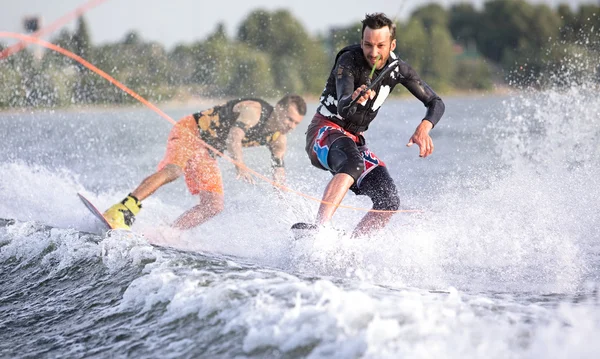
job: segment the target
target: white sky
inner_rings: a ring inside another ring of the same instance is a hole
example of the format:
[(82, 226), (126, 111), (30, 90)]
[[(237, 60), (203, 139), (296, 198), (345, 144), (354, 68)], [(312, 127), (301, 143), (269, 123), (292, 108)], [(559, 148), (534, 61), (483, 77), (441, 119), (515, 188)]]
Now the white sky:
[[(270, 10), (287, 9), (302, 23), (310, 34), (325, 33), (331, 26), (345, 26), (362, 19), (365, 13), (382, 12), (393, 18), (404, 19), (417, 7), (432, 1), (404, 0), (258, 0), (219, 0), (215, 1), (187, 0), (107, 0), (83, 15), (87, 21), (92, 42), (96, 44), (120, 41), (128, 31), (135, 30), (146, 40), (158, 41), (169, 48), (178, 43), (189, 43), (203, 39), (215, 29), (217, 23), (223, 22), (229, 35), (234, 36), (240, 23), (250, 12), (259, 8)], [(42, 16), (44, 24), (48, 25), (67, 13), (84, 4), (87, 0), (0, 0), (0, 31), (22, 32), (22, 17), (34, 15)], [(600, 4), (600, 0), (528, 0), (532, 3), (545, 3), (553, 7), (561, 3), (568, 3), (575, 9), (582, 3)], [(446, 7), (462, 1), (457, 0), (438, 0), (437, 2)], [(479, 7), (483, 4), (484, 0), (463, 1), (470, 2)], [(0, 38), (0, 42), (11, 44), (13, 40)], [(70, 30), (74, 28), (75, 20), (66, 25)], [(52, 34), (44, 38), (51, 39)]]

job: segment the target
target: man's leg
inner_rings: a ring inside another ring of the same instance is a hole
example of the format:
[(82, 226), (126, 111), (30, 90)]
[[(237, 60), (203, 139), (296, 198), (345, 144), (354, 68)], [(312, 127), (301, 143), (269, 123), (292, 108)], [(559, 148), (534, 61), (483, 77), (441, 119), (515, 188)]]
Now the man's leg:
[(372, 233), (385, 227), (393, 215), (395, 213), (385, 212), (386, 213), (378, 212), (368, 212), (361, 220), (355, 228), (352, 234), (352, 237), (366, 236)]
[(373, 203), (373, 209), (385, 212), (368, 212), (361, 220), (355, 228), (352, 235), (354, 237), (368, 235), (386, 226), (393, 215), (400, 207), (400, 201), (397, 193), (397, 189), (385, 166), (378, 166), (367, 174), (364, 179), (360, 182), (360, 187), (357, 189), (353, 189), (357, 195), (366, 195), (370, 197)]
[(364, 163), (356, 144), (352, 139), (342, 134), (333, 132), (331, 138), (331, 142), (327, 156), (327, 167), (335, 174), (333, 178), (326, 187), (317, 216), (317, 225), (322, 225), (330, 220), (349, 189), (364, 170)]
[(128, 229), (129, 230), (141, 208), (141, 201), (148, 197), (164, 184), (171, 182), (183, 174), (183, 172), (179, 166), (172, 164), (168, 164), (155, 173), (144, 179), (139, 186), (122, 201), (110, 207), (103, 215), (112, 228)]
[(224, 196), (221, 172), (216, 159), (212, 157), (205, 147), (199, 147), (196, 151), (195, 155), (186, 168), (185, 173), (185, 179), (189, 190), (192, 195), (198, 195), (200, 203), (186, 211), (176, 219), (172, 226), (178, 229), (189, 229), (197, 226), (205, 222), (220, 213), (224, 207)]
[(326, 187), (321, 204), (318, 211), (316, 224), (321, 225), (329, 221), (337, 209), (347, 192), (354, 182), (354, 178), (346, 173), (337, 173)]
[(109, 208), (104, 214), (104, 216), (113, 228), (120, 228), (129, 229), (135, 219), (141, 208), (141, 201), (145, 199), (152, 194), (163, 185), (173, 181), (184, 174), (184, 170), (187, 166), (188, 161), (197, 151), (199, 147), (198, 137), (198, 129), (194, 117), (190, 115), (183, 118), (174, 125), (169, 134), (165, 156), (158, 166), (158, 171), (144, 179), (136, 189), (123, 200)]
[(178, 229), (189, 229), (197, 226), (205, 222), (220, 213), (224, 207), (224, 198), (223, 193), (205, 191), (199, 192), (199, 204), (186, 211), (180, 216), (177, 219), (172, 226)]
[(131, 194), (141, 201), (145, 199), (155, 192), (160, 187), (175, 180), (180, 177), (183, 173), (182, 169), (178, 166), (173, 164), (168, 164), (160, 170), (144, 179), (141, 183)]

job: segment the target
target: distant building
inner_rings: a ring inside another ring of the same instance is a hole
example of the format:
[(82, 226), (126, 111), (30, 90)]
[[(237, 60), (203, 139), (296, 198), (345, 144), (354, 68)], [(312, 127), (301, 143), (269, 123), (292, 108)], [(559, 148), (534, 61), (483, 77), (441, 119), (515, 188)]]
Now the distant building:
[(28, 17), (23, 18), (23, 27), (26, 33), (33, 33), (38, 31), (41, 27), (41, 23), (42, 21), (40, 17), (36, 16), (32, 16)]
[[(22, 23), (23, 28), (26, 34), (33, 34), (40, 30), (42, 26), (42, 17), (38, 16), (28, 16), (23, 18)], [(35, 58), (39, 60), (43, 57), (44, 49), (40, 46), (35, 45), (30, 48)]]

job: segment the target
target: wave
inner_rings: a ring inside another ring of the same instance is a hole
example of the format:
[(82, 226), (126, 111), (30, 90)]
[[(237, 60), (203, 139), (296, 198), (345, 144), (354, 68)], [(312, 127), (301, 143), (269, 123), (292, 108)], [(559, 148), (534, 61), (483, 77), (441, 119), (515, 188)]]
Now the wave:
[[(598, 348), (593, 339), (600, 327), (600, 315), (594, 290), (588, 291), (589, 297), (515, 295), (506, 293), (469, 294), (450, 288), (442, 292), (399, 286), (380, 286), (350, 279), (295, 274), (214, 254), (189, 252), (149, 245), (145, 239), (134, 233), (114, 231), (102, 236), (12, 220), (2, 220), (0, 227), (0, 253), (1, 277), (0, 316), (5, 335), (0, 345), (0, 353), (14, 357), (35, 356), (253, 357), (387, 357), (408, 356), (418, 358), (434, 355), (446, 357), (543, 357), (564, 349), (581, 357), (593, 357)], [(577, 345), (586, 337), (586, 346)], [(579, 301), (577, 305), (566, 304), (573, 300)]]

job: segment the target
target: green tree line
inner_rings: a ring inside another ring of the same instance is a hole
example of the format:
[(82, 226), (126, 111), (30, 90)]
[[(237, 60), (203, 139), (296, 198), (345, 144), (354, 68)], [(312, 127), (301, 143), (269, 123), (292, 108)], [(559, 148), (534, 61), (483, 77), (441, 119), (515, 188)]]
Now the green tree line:
[[(228, 37), (224, 25), (220, 23), (206, 39), (189, 44), (180, 44), (168, 51), (159, 43), (145, 41), (137, 32), (130, 32), (119, 42), (93, 47), (85, 19), (79, 18), (74, 32), (64, 29), (50, 41), (83, 57), (150, 101), (162, 101), (194, 95), (214, 97), (261, 96), (273, 98), (289, 92), (317, 95), (321, 92), (337, 51), (343, 47), (360, 41), (361, 22), (329, 30), (326, 34), (311, 36), (297, 19), (287, 10), (270, 11), (258, 9), (251, 12), (240, 24), (234, 37)], [(577, 10), (565, 4), (553, 9), (545, 5), (534, 5), (522, 0), (490, 0), (479, 10), (467, 2), (445, 8), (437, 4), (429, 4), (416, 9), (406, 20), (397, 22), (397, 55), (412, 65), (433, 88), (442, 93), (453, 90), (489, 90), (499, 81), (514, 86), (530, 86), (569, 85), (576, 81), (600, 81), (600, 5), (582, 5)], [(52, 51), (44, 51), (41, 58), (28, 48), (0, 62), (0, 108), (47, 106), (68, 106), (74, 104), (124, 104), (136, 101), (108, 82), (72, 60)]]

